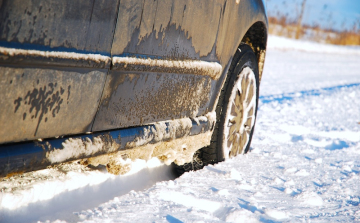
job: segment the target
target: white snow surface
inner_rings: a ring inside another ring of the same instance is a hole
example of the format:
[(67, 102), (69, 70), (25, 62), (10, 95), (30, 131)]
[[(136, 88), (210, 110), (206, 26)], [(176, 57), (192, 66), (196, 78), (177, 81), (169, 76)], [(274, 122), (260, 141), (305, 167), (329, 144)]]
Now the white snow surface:
[[(349, 49), (335, 46), (323, 45), (317, 50), (309, 50), (312, 43), (315, 48), (316, 43), (284, 39), (280, 42), (278, 37), (270, 36), (265, 66), (260, 92), (258, 115), (251, 149), (249, 153), (203, 169), (199, 171), (186, 173), (177, 179), (170, 176), (169, 169), (159, 167), (141, 170), (131, 175), (123, 176), (111, 176), (101, 169), (86, 170), (73, 167), (59, 172), (59, 177), (46, 177), (42, 180), (36, 178), (24, 186), (16, 180), (17, 186), (11, 185), (7, 188), (1, 187), (0, 202), (0, 222), (90, 222), (295, 222), (360, 222), (360, 65), (358, 57), (360, 50), (354, 48), (347, 53), (336, 53), (331, 50), (336, 48), (343, 52)], [(38, 200), (23, 204), (21, 199), (5, 200), (10, 196), (33, 194), (31, 190), (39, 192)], [(58, 195), (41, 200), (42, 194), (55, 193), (41, 184), (52, 183), (52, 188)], [(75, 189), (63, 189), (66, 183), (72, 184)], [(66, 176), (76, 176), (77, 180), (68, 180)], [(289, 42), (288, 47), (282, 45), (284, 41)], [(89, 178), (94, 177), (95, 185)], [(51, 168), (43, 171), (56, 171)]]
[(290, 51), (303, 51), (307, 52), (320, 53), (325, 54), (323, 53), (334, 54), (344, 54), (348, 55), (351, 54), (356, 55), (360, 55), (360, 46), (346, 46), (332, 45), (321, 43), (314, 42), (310, 41), (298, 41), (284, 37), (278, 36), (270, 35), (269, 40), (268, 38), (267, 49), (273, 50), (274, 49)]

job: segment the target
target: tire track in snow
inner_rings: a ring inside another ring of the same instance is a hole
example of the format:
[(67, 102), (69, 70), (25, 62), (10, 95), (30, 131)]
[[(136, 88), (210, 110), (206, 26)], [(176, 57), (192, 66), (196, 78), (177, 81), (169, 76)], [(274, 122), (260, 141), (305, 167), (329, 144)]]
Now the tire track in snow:
[(296, 92), (273, 95), (261, 96), (259, 98), (260, 103), (258, 105), (270, 103), (276, 101), (280, 103), (282, 103), (296, 99), (301, 99), (305, 97), (312, 96), (319, 96), (323, 94), (330, 94), (335, 92), (336, 91), (348, 88), (360, 88), (360, 83), (352, 83), (354, 84), (349, 84), (330, 87), (323, 88), (319, 89), (308, 90)]

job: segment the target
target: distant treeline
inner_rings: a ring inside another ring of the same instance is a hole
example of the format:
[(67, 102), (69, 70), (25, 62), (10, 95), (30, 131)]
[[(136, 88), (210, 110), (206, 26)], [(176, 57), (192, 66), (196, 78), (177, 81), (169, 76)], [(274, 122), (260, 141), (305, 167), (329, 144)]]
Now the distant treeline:
[[(305, 12), (306, 4), (307, 0), (302, 0), (300, 5), (296, 5), (296, 10), (295, 17), (292, 17), (288, 14), (284, 15), (282, 10), (278, 10), (274, 13), (275, 12), (269, 12), (269, 33), (275, 35), (284, 36), (290, 38), (303, 39), (320, 42), (339, 45), (360, 45), (360, 18), (354, 22), (352, 29), (345, 29), (340, 31), (332, 28), (333, 21), (332, 16), (332, 12), (329, 12), (328, 23), (329, 23), (328, 28), (321, 27), (315, 22), (311, 25), (303, 24), (303, 19)], [(283, 7), (289, 7), (284, 0)]]
[(319, 42), (340, 45), (360, 45), (360, 32), (359, 25), (354, 24), (353, 30), (338, 31), (333, 29), (328, 29), (322, 28), (318, 25), (299, 25), (298, 20), (291, 20), (284, 16), (274, 17), (276, 16), (269, 16), (269, 33), (275, 35), (284, 36), (289, 38), (293, 38), (304, 39)]

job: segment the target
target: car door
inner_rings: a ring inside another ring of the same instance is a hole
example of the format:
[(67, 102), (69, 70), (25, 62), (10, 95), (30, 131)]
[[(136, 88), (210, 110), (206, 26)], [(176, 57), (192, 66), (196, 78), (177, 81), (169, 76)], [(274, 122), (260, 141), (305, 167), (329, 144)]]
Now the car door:
[(0, 143), (13, 142), (82, 133), (90, 131), (98, 106), (108, 70), (111, 63), (110, 52), (117, 15), (119, 0), (60, 0), (27, 0), (1, 0), (0, 5)]
[(165, 120), (177, 119), (185, 117), (194, 117), (205, 114), (211, 110), (210, 101), (214, 96), (214, 91), (217, 81), (223, 70), (215, 51), (217, 33), (224, 4), (223, 0), (200, 1), (196, 0), (121, 0), (111, 53), (113, 64), (106, 81), (104, 91), (98, 113), (94, 122), (93, 131), (142, 125), (153, 122)]

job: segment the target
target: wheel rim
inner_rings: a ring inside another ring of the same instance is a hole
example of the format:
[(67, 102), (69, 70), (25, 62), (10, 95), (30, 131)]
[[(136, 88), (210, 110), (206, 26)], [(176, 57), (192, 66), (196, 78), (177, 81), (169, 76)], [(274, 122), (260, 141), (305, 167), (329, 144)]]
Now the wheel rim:
[(248, 144), (250, 139), (250, 135), (253, 128), (255, 122), (256, 102), (256, 81), (254, 72), (248, 67), (245, 67), (241, 72), (233, 88), (230, 96), (226, 114), (225, 118), (224, 129), (224, 137), (223, 144), (224, 154), (225, 158), (233, 157), (239, 154), (243, 154)]

